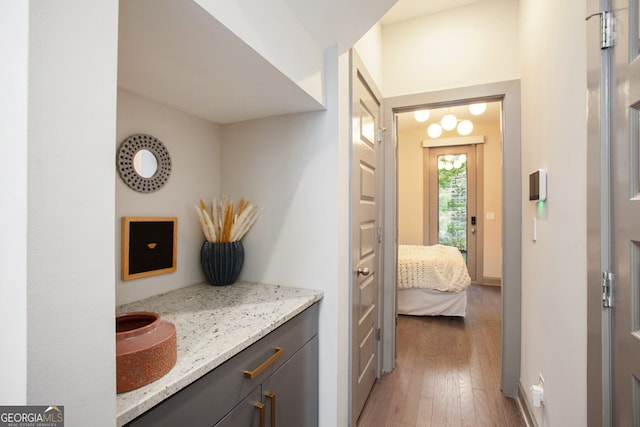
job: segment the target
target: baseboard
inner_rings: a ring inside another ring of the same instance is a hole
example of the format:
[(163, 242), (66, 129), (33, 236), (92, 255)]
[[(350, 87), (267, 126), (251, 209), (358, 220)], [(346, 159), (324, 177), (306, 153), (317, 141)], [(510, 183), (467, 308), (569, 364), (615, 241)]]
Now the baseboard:
[(497, 277), (483, 277), (482, 280), (482, 284), (496, 286), (501, 286), (501, 278)]
[(518, 386), (518, 393), (517, 404), (521, 414), (523, 420), (524, 420), (526, 427), (539, 427), (533, 414), (525, 393), (521, 383), (519, 381)]

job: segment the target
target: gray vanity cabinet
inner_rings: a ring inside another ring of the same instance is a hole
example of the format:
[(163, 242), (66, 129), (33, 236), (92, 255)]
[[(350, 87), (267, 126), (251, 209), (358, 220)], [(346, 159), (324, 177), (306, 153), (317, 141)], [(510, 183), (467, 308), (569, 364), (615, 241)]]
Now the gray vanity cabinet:
[(171, 427), (175, 426), (206, 427), (279, 427), (318, 426), (318, 306), (315, 304), (190, 385), (160, 403), (129, 423), (128, 427)]
[(260, 427), (264, 426), (273, 427), (301, 426), (308, 427), (318, 426), (318, 356), (318, 338), (316, 336), (274, 373), (264, 381), (256, 391), (238, 405), (218, 423), (214, 427), (234, 427), (243, 426)]

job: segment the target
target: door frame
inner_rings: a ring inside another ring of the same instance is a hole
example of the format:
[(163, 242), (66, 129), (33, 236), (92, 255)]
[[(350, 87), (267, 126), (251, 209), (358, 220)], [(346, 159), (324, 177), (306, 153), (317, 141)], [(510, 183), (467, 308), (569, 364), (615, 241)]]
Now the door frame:
[[(477, 222), (473, 243), (473, 251), (467, 251), (466, 259), (472, 283), (478, 282), (482, 283), (484, 275), (483, 268), (483, 255), (484, 233), (480, 213), (485, 211), (483, 201), (484, 195), (483, 188), (484, 182), (483, 178), (484, 170), (483, 166), (484, 158), (483, 144), (468, 144), (467, 145), (428, 147), (423, 148), (423, 241), (431, 245), (438, 243), (437, 224), (431, 214), (438, 210), (438, 204), (435, 198), (430, 198), (433, 176), (438, 173), (431, 169), (430, 158), (435, 150), (449, 149), (458, 150), (467, 146), (473, 153), (473, 194), (468, 193), (468, 201), (472, 201), (471, 216), (476, 216)], [(471, 264), (469, 254), (473, 254)], [(467, 236), (467, 244), (471, 240)], [(467, 226), (472, 227), (468, 220)]]
[(396, 319), (397, 307), (395, 293), (397, 266), (397, 131), (395, 113), (427, 105), (446, 104), (455, 101), (477, 101), (485, 99), (503, 100), (502, 117), (503, 134), (502, 209), (503, 225), (502, 246), (510, 250), (502, 250), (502, 279), (501, 370), (500, 387), (504, 396), (517, 398), (520, 376), (521, 344), (521, 298), (522, 202), (523, 187), (521, 168), (521, 121), (520, 117), (521, 95), (519, 79), (501, 82), (387, 98), (383, 100), (383, 118), (386, 129), (384, 144), (385, 189), (384, 240), (383, 320), (382, 327), (383, 334), (382, 369), (386, 372), (393, 371), (396, 349)]
[[(587, 418), (589, 427), (601, 426), (606, 427), (612, 425), (612, 412), (613, 402), (611, 376), (611, 333), (612, 317), (610, 309), (603, 308), (602, 299), (602, 271), (612, 271), (611, 179), (612, 109), (612, 91), (614, 90), (612, 78), (612, 49), (600, 49), (600, 30), (599, 19), (589, 19), (586, 26), (587, 40), (587, 137), (587, 168), (591, 173), (587, 174), (587, 373)], [(611, 0), (587, 0), (587, 11), (611, 11)]]

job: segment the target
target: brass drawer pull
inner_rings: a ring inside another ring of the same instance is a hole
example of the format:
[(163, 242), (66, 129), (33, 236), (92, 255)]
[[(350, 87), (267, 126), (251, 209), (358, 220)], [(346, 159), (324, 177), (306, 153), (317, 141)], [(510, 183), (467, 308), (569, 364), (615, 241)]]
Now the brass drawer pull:
[(252, 371), (244, 370), (244, 377), (248, 379), (252, 379), (259, 375), (262, 372), (269, 366), (275, 362), (283, 353), (283, 349), (279, 347), (275, 347), (275, 353), (255, 369)]
[(253, 405), (259, 411), (260, 423), (260, 427), (265, 427), (265, 406), (263, 403), (259, 402), (254, 402)]
[(275, 393), (268, 391), (264, 395), (270, 400), (271, 406), (271, 427), (276, 427), (276, 417), (275, 413), (276, 409), (276, 397)]

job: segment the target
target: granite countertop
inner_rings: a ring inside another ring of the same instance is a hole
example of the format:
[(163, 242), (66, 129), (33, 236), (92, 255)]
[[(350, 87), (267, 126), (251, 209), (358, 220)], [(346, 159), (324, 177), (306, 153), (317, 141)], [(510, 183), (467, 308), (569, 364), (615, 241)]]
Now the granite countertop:
[(117, 307), (117, 312), (134, 311), (153, 311), (158, 313), (162, 319), (172, 322), (176, 327), (177, 345), (177, 363), (168, 374), (141, 388), (117, 395), (116, 409), (117, 425), (122, 426), (209, 372), (321, 299), (323, 295), (321, 291), (255, 283), (239, 282), (229, 286), (220, 287), (202, 283)]

